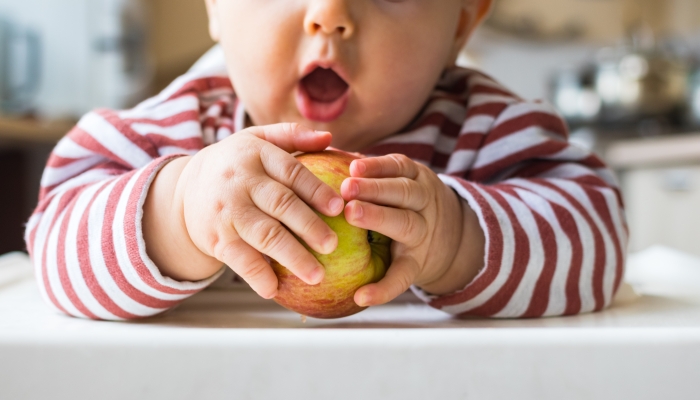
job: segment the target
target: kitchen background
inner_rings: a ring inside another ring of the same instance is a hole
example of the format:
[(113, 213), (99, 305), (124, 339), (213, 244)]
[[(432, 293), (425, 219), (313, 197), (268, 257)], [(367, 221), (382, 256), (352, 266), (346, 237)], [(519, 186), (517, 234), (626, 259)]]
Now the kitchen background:
[[(630, 251), (637, 251), (659, 243), (700, 256), (700, 0), (498, 0), (488, 24), (477, 33), (459, 62), (483, 69), (526, 98), (552, 101), (571, 124), (572, 139), (581, 145), (597, 150), (617, 171), (625, 196), (631, 235)], [(67, 132), (79, 116), (95, 107), (125, 108), (155, 93), (189, 68), (213, 44), (207, 34), (204, 0), (0, 0), (0, 253), (24, 249), (23, 226), (35, 205), (43, 164), (55, 142)]]

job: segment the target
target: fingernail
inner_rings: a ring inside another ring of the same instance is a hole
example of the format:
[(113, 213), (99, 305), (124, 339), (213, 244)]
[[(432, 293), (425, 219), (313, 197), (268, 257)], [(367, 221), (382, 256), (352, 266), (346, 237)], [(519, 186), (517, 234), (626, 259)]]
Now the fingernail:
[(364, 214), (364, 211), (362, 206), (356, 203), (354, 207), (354, 213), (353, 211), (354, 217), (354, 218), (358, 220), (362, 218)]
[(340, 213), (343, 209), (345, 204), (343, 199), (341, 198), (335, 197), (330, 201), (329, 205), (330, 211), (336, 215)]
[(356, 172), (362, 175), (363, 174), (366, 172), (366, 165), (364, 165), (364, 163), (356, 161), (355, 162), (355, 168)]
[(329, 234), (323, 241), (323, 242), (322, 246), (324, 250), (324, 254), (328, 254), (332, 253), (335, 249), (337, 245), (337, 235), (335, 234)]
[(319, 135), (331, 134), (330, 133), (329, 131), (322, 131), (316, 130), (315, 129), (314, 134)]
[(315, 285), (320, 283), (323, 279), (325, 275), (325, 270), (321, 267), (317, 267), (310, 275), (310, 281), (312, 285)]
[(366, 307), (369, 305), (370, 297), (370, 296), (365, 293), (363, 293), (358, 296), (359, 298), (357, 304), (358, 306), (362, 307)]
[(357, 196), (359, 193), (359, 186), (356, 182), (352, 182), (349, 186), (350, 196), (353, 197)]

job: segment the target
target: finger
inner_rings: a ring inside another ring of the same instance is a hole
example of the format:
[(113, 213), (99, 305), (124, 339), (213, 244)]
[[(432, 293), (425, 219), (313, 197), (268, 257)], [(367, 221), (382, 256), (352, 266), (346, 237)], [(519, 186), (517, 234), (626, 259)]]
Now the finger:
[(405, 177), (411, 179), (416, 179), (419, 173), (418, 164), (406, 156), (401, 154), (390, 154), (390, 155), (378, 157), (372, 157), (353, 161), (350, 167), (351, 177), (378, 178)]
[(414, 180), (407, 178), (401, 177), (399, 178), (369, 179), (363, 178), (349, 178), (345, 180), (341, 186), (341, 194), (346, 201), (359, 200), (376, 204), (418, 211), (424, 209), (428, 204), (430, 195), (428, 189)]
[(323, 214), (329, 216), (336, 216), (340, 214), (344, 207), (345, 203), (341, 196), (332, 189), (331, 187), (324, 183), (305, 167), (295, 158), (274, 146), (265, 146), (260, 152), (260, 157), (266, 173), (272, 178), (293, 191), (306, 203)]
[(322, 254), (331, 254), (337, 246), (338, 240), (336, 233), (291, 190), (278, 182), (271, 179), (267, 179), (251, 188), (251, 198), (256, 206), (266, 214), (281, 222), (290, 230), (296, 234), (314, 250)]
[(331, 144), (332, 136), (330, 132), (322, 131), (316, 131), (301, 125), (294, 123), (280, 123), (280, 124), (251, 127), (244, 131), (273, 144), (289, 153), (293, 153), (299, 151), (306, 152), (323, 151)]
[(256, 250), (276, 260), (307, 284), (314, 285), (322, 281), (325, 274), (324, 268), (317, 260), (285, 227), (256, 208), (251, 207), (245, 212), (245, 216), (234, 218), (234, 227), (244, 241)]
[(262, 297), (266, 299), (274, 298), (277, 294), (278, 282), (276, 275), (269, 264), (264, 260), (263, 256), (240, 238), (238, 238), (227, 243), (223, 242), (221, 248), (215, 250), (215, 257), (219, 260), (223, 262), (249, 284), (252, 289)]
[(396, 259), (391, 265), (383, 279), (376, 283), (364, 286), (357, 290), (354, 296), (354, 300), (359, 306), (364, 307), (384, 304), (394, 299), (409, 289), (418, 275), (420, 268), (417, 262), (412, 257), (404, 256)]
[(423, 217), (414, 211), (386, 207), (360, 201), (354, 200), (347, 204), (345, 211), (345, 216), (347, 221), (354, 226), (378, 232), (398, 242), (403, 243), (409, 246), (416, 246), (422, 242), (427, 231), (427, 225)]

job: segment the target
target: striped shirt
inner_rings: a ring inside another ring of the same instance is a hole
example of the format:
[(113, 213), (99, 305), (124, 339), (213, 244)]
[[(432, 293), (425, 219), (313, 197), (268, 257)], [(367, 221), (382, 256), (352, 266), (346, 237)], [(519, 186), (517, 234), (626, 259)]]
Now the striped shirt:
[[(486, 237), (484, 266), (476, 278), (461, 291), (437, 297), (414, 287), (413, 291), (432, 306), (452, 314), (507, 318), (565, 315), (601, 310), (609, 305), (622, 280), (627, 235), (621, 196), (612, 174), (597, 156), (568, 142), (567, 126), (551, 107), (545, 103), (524, 101), (479, 71), (461, 68), (447, 69), (412, 125), (362, 151), (368, 155), (400, 153), (428, 166), (475, 210)], [(246, 112), (227, 78), (221, 49), (215, 49), (158, 95), (127, 111), (97, 110), (88, 114), (59, 142), (50, 157), (42, 177), (39, 203), (28, 223), (25, 236), (42, 296), (52, 308), (72, 316), (95, 319), (133, 319), (155, 315), (171, 308), (211, 284), (219, 275), (201, 282), (179, 282), (162, 275), (147, 254), (141, 226), (145, 196), (157, 171), (176, 156), (190, 155), (245, 128)]]

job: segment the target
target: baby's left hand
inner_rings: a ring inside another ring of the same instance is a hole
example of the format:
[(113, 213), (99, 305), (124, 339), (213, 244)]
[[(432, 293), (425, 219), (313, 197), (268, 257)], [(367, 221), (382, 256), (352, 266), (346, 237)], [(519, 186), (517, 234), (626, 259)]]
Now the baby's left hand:
[(359, 306), (370, 306), (386, 303), (400, 295), (413, 284), (421, 285), (433, 283), (444, 275), (453, 262), (461, 241), (463, 216), (460, 198), (428, 168), (403, 155), (393, 154), (385, 156), (354, 160), (350, 167), (351, 177), (344, 181), (341, 188), (341, 194), (348, 203), (345, 209), (345, 217), (352, 225), (380, 233), (392, 239), (392, 263), (384, 278), (377, 283), (366, 285), (356, 292), (354, 299)]

